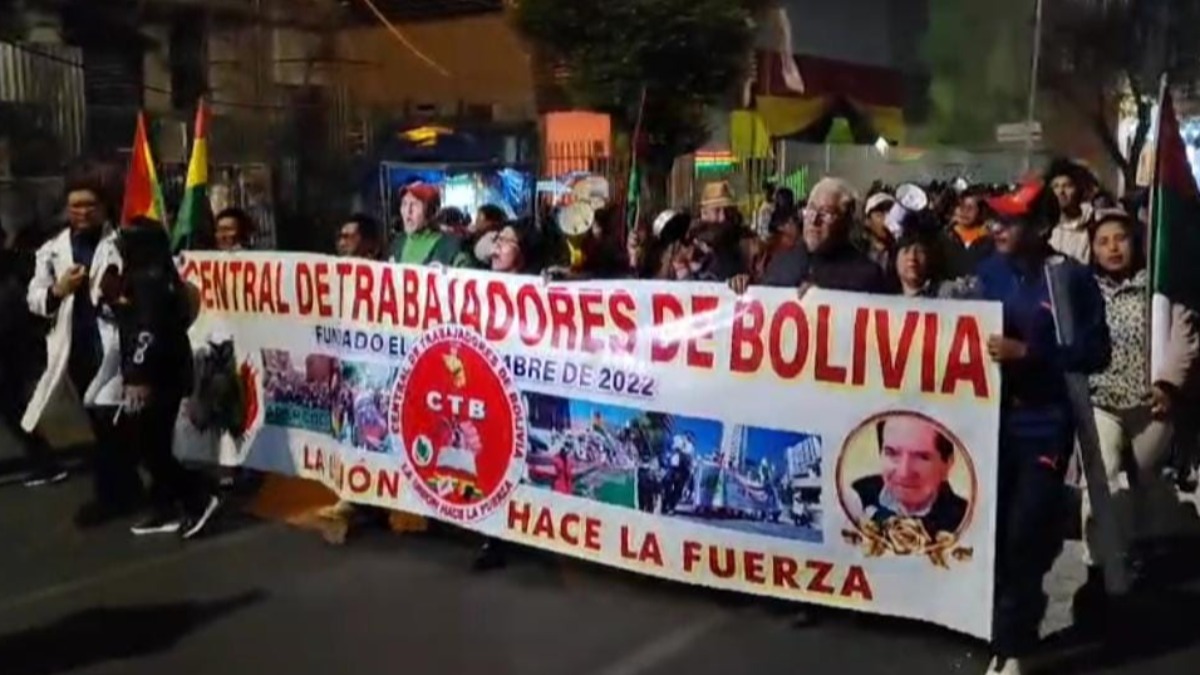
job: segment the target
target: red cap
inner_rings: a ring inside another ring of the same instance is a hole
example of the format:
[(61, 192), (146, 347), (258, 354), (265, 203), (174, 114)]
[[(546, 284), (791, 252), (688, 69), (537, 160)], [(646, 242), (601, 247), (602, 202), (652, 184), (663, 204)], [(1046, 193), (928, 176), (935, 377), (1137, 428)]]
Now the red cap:
[(1042, 192), (1043, 184), (1039, 178), (1027, 182), (1015, 191), (1001, 196), (989, 198), (986, 203), (997, 215), (1003, 218), (1014, 218), (1026, 216), (1032, 212), (1034, 204)]
[(405, 195), (411, 195), (426, 205), (427, 218), (432, 218), (440, 207), (440, 193), (436, 186), (427, 183), (419, 182), (415, 182), (402, 188), (399, 195), (402, 200)]

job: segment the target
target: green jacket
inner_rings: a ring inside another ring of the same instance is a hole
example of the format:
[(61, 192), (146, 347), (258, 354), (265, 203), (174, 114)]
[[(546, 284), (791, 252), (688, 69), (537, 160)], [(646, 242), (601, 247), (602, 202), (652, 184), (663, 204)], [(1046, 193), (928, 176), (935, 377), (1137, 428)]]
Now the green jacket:
[(467, 257), (461, 249), (461, 245), (458, 239), (443, 234), (435, 230), (428, 229), (410, 235), (401, 231), (392, 242), (391, 257), (393, 262), (404, 264), (421, 265), (439, 264), (449, 267), (459, 267), (467, 264)]

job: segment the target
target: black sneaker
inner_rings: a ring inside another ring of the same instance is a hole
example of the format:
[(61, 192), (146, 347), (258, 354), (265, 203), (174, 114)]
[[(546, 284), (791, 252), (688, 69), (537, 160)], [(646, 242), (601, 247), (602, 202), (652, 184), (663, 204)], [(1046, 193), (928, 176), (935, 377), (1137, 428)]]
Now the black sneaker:
[(176, 515), (164, 514), (155, 514), (143, 520), (131, 527), (130, 532), (137, 536), (144, 536), (158, 534), (172, 534), (177, 532), (181, 529), (182, 525), (181, 519)]
[(195, 514), (188, 514), (183, 521), (182, 532), (181, 536), (185, 540), (193, 538), (200, 534), (207, 525), (222, 503), (219, 497), (215, 496), (210, 496), (203, 510)]
[(24, 486), (28, 488), (33, 488), (53, 485), (65, 481), (69, 476), (69, 472), (60, 468), (38, 470), (30, 473), (24, 482)]

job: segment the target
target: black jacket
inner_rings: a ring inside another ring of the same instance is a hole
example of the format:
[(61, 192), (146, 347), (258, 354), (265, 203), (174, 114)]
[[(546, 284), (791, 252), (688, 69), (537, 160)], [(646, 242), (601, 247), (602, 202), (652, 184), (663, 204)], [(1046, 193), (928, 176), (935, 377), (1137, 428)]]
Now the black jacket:
[(947, 279), (956, 279), (974, 275), (980, 264), (995, 253), (995, 244), (991, 236), (985, 236), (968, 246), (951, 226), (941, 235), (939, 253), (943, 274)]
[(128, 385), (145, 385), (177, 393), (188, 392), (193, 384), (191, 348), (187, 333), (190, 322), (190, 307), (183, 283), (173, 269), (148, 269), (126, 273), (122, 281), (122, 299), (114, 308), (120, 339), (122, 377)]
[(829, 251), (809, 253), (806, 281), (821, 289), (868, 293), (887, 293), (886, 279), (882, 268), (854, 246), (848, 242)]

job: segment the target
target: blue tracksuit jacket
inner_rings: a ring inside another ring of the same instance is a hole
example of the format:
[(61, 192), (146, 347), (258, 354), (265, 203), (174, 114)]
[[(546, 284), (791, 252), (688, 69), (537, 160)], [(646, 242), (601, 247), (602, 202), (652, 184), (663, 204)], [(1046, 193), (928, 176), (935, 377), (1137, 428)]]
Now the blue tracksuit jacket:
[(1009, 437), (1044, 440), (1069, 438), (1075, 427), (1064, 376), (1068, 372), (1091, 374), (1107, 368), (1111, 347), (1103, 298), (1090, 269), (1069, 259), (1063, 262), (1076, 334), (1072, 344), (1060, 347), (1043, 263), (1030, 270), (1006, 256), (998, 254), (983, 261), (976, 272), (983, 298), (1003, 302), (1004, 336), (1025, 342), (1029, 352), (1024, 361), (1005, 363), (1002, 368), (1002, 429)]

